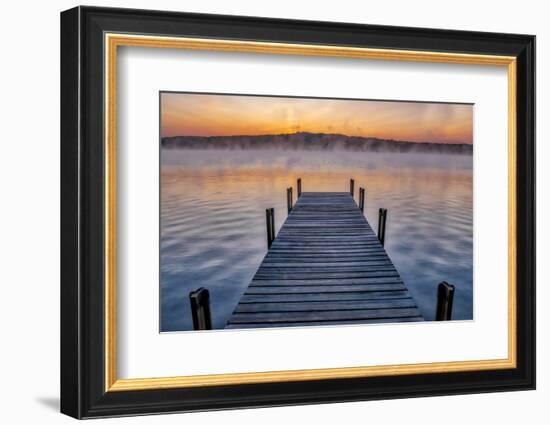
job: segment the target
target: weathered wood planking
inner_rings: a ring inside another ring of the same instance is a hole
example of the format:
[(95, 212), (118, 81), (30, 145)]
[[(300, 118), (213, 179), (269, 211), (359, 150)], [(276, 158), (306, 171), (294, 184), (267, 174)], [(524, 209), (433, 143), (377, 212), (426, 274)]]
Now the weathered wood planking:
[(247, 289), (240, 300), (225, 328), (247, 328), (401, 322), (422, 321), (423, 317), (388, 255), (367, 221), (349, 193), (333, 192), (302, 192)]

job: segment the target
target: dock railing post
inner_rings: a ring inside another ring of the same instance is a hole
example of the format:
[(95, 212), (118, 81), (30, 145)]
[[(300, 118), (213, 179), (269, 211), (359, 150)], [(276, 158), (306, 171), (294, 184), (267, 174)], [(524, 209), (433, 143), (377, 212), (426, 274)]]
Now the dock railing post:
[(290, 187), (288, 188), (287, 189), (287, 206), (288, 212), (289, 214), (292, 210), (293, 202), (293, 189), (294, 188)]
[(437, 302), (436, 317), (436, 321), (447, 321), (451, 320), (452, 314), (453, 302), (455, 289), (454, 285), (452, 285), (444, 281), (444, 282), (439, 283), (437, 290)]
[(353, 199), (354, 195), (354, 185), (355, 183), (354, 179), (350, 179), (350, 193)]
[(293, 189), (292, 187), (288, 188), (290, 189), (290, 210), (292, 210), (293, 206)]
[(270, 208), (270, 214), (271, 232), (271, 242), (273, 242), (275, 238), (275, 233), (274, 214), (274, 208)]
[(268, 248), (270, 248), (275, 237), (274, 224), (274, 208), (270, 208), (266, 209), (266, 220), (267, 238), (267, 242)]
[(363, 211), (364, 213), (365, 199), (365, 190), (364, 188), (360, 188), (359, 191), (359, 207), (362, 213)]
[(269, 210), (271, 213), (271, 241), (272, 243), (275, 239), (275, 210), (274, 208), (270, 208)]
[(384, 245), (385, 240), (386, 226), (387, 213), (387, 209), (383, 208), (379, 209), (378, 231), (378, 238), (382, 245)]
[(192, 317), (194, 330), (212, 330), (212, 325), (210, 309), (209, 291), (202, 287), (190, 292), (189, 295), (191, 306)]
[(297, 198), (299, 198), (301, 196), (302, 192), (302, 183), (301, 178), (298, 178), (297, 181)]

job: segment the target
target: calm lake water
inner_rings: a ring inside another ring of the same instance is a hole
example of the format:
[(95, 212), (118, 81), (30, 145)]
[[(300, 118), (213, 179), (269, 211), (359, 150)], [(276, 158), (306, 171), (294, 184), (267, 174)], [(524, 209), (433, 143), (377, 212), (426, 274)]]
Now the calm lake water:
[(355, 178), (356, 198), (359, 187), (367, 187), (365, 215), (376, 232), (379, 207), (388, 209), (385, 247), (426, 319), (432, 321), (435, 315), (436, 287), (443, 279), (456, 286), (453, 319), (472, 319), (472, 282), (473, 264), (472, 229), (472, 156), (417, 153), (324, 152), (268, 150), (250, 151), (162, 149), (161, 157), (161, 331), (180, 331), (193, 329), (188, 294), (192, 290), (204, 285), (210, 291), (213, 326), (222, 329), (267, 251), (265, 221), (265, 208), (274, 207), (276, 228), (280, 228), (286, 218), (286, 187), (293, 186), (296, 195), (296, 179), (301, 176), (303, 191), (349, 191), (349, 178)]

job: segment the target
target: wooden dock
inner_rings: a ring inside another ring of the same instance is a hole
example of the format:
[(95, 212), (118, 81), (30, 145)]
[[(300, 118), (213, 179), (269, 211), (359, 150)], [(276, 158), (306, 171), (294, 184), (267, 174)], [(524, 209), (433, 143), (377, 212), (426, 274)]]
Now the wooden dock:
[(293, 207), (252, 280), (227, 323), (226, 328), (251, 328), (422, 321), (423, 317), (390, 258), (350, 193), (344, 192), (303, 192)]

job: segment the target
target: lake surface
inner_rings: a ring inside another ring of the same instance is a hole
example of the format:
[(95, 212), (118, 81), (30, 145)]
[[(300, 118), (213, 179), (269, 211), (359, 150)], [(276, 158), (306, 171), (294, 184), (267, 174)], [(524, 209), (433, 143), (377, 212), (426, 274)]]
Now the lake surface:
[(434, 320), (437, 284), (444, 280), (456, 286), (452, 319), (472, 320), (472, 279), (473, 267), (472, 222), (472, 157), (465, 155), (447, 155), (424, 153), (391, 153), (263, 150), (252, 151), (161, 149), (161, 331), (193, 330), (188, 293), (202, 285), (210, 290), (213, 327), (223, 328), (267, 251), (265, 221), (265, 208), (275, 207), (275, 222), (277, 231), (286, 219), (286, 188), (293, 185), (296, 198), (296, 178), (302, 177), (302, 191), (349, 191), (349, 178), (355, 178), (356, 198), (359, 186), (367, 188), (365, 214), (373, 229), (377, 228), (379, 207), (388, 208), (385, 248), (426, 319)]

